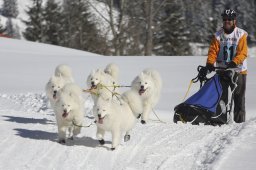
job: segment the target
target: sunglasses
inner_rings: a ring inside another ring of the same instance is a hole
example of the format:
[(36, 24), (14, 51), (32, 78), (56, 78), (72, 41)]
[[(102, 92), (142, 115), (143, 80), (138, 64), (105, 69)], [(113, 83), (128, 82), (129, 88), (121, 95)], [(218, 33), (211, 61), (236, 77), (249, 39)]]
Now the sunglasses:
[(228, 18), (224, 18), (223, 21), (232, 21), (234, 19)]

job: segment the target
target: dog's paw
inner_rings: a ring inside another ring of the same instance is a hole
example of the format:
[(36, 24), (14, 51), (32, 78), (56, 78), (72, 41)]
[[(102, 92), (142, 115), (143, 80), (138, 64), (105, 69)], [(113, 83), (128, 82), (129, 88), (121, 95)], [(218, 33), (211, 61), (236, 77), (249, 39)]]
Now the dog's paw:
[(141, 116), (141, 115), (140, 113), (137, 117), (138, 120)]
[(143, 124), (146, 124), (146, 121), (145, 120), (141, 120), (142, 125)]
[(64, 139), (59, 139), (58, 143), (63, 144), (67, 143), (66, 142), (66, 140)]
[(99, 143), (102, 145), (106, 144), (104, 143), (106, 142), (102, 139), (103, 140), (99, 140)]
[(112, 147), (111, 150), (114, 151), (116, 149)]
[(130, 140), (130, 135), (125, 135), (124, 138), (124, 142), (126, 142)]

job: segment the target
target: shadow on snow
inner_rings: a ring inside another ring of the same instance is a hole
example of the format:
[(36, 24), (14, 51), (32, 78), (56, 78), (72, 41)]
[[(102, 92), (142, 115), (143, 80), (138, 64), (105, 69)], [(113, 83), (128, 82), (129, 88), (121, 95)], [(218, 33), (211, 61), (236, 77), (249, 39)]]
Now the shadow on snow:
[[(26, 138), (37, 140), (48, 140), (53, 142), (57, 142), (57, 133), (48, 132), (39, 130), (32, 130), (16, 128), (15, 131), (17, 131), (16, 135), (21, 137)], [(63, 145), (70, 146), (82, 146), (94, 148), (99, 147), (101, 147), (108, 148), (104, 146), (101, 146), (97, 140), (90, 137), (75, 137), (75, 139), (74, 140), (68, 139), (65, 145), (64, 143)], [(105, 141), (105, 144), (111, 144), (111, 142), (109, 141)]]
[(7, 116), (6, 116), (2, 116), (5, 118), (7, 118), (6, 121), (14, 122), (18, 123), (29, 124), (38, 124), (36, 123), (43, 124), (55, 124), (55, 122), (44, 118), (44, 119), (27, 118), (23, 117)]
[(28, 138), (38, 140), (45, 140), (56, 141), (57, 135), (56, 133), (49, 132), (38, 130), (31, 130), (25, 129), (15, 128), (17, 129), (13, 129), (18, 132), (17, 133), (16, 135), (20, 136), (24, 138)]

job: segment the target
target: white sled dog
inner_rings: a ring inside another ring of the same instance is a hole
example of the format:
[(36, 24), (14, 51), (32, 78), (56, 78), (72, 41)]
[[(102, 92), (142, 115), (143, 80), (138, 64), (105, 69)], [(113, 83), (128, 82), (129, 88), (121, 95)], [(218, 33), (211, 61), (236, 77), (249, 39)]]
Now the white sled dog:
[(109, 76), (113, 76), (112, 77), (116, 82), (117, 84), (119, 77), (119, 68), (115, 63), (111, 63), (109, 64), (108, 64), (104, 70), (105, 73), (111, 75)]
[(100, 97), (107, 99), (111, 98), (114, 92), (118, 92), (116, 88), (113, 87), (118, 84), (116, 82), (116, 81), (111, 75), (107, 74), (101, 69), (97, 69), (96, 71), (94, 70), (91, 72), (87, 79), (87, 85), (89, 89), (93, 92), (92, 97), (94, 101), (94, 104), (97, 100), (99, 96)]
[(67, 84), (63, 86), (63, 87), (57, 94), (57, 98), (61, 98), (61, 95), (64, 94), (71, 95), (69, 96), (77, 99), (79, 99), (80, 103), (79, 103), (81, 108), (83, 108), (85, 101), (83, 97), (83, 93), (81, 88), (77, 85), (74, 83), (67, 83)]
[(121, 136), (124, 131), (125, 133), (124, 140), (125, 142), (129, 140), (130, 138), (130, 131), (134, 126), (136, 122), (136, 118), (132, 111), (128, 105), (127, 103), (123, 102), (123, 105), (118, 102), (114, 100), (108, 100), (102, 99), (100, 96), (94, 106), (93, 111), (96, 121), (97, 128), (97, 132), (96, 135), (101, 145), (105, 144), (104, 137), (105, 131), (110, 131), (112, 135), (112, 146), (111, 150), (113, 150), (119, 145)]
[(54, 109), (55, 105), (55, 102), (56, 104), (58, 98), (57, 95), (58, 91), (65, 85), (65, 82), (63, 78), (61, 77), (52, 76), (46, 85), (45, 89), (46, 93), (47, 96), (50, 102), (51, 107)]
[(77, 96), (76, 92), (72, 93), (74, 92), (68, 93), (64, 92), (60, 94), (59, 99), (56, 104), (55, 111), (56, 118), (58, 129), (58, 135), (59, 143), (66, 143), (66, 138), (68, 134), (67, 135), (68, 131), (70, 136), (71, 134), (71, 138), (72, 138), (80, 133), (82, 124), (83, 124), (83, 116), (84, 118), (83, 106), (81, 106), (81, 99)]
[(138, 92), (133, 89), (130, 89), (126, 91), (121, 95), (122, 100), (127, 103), (130, 107), (132, 111), (137, 118), (139, 118), (143, 111), (143, 104), (140, 96)]
[(58, 65), (55, 70), (55, 76), (62, 77), (65, 81), (66, 83), (70, 83), (74, 82), (73, 76), (72, 75), (72, 71), (70, 67), (66, 65), (62, 64), (60, 65)]
[(60, 65), (55, 68), (55, 72), (54, 74), (47, 83), (45, 88), (46, 94), (50, 102), (51, 107), (54, 109), (55, 104), (58, 99), (58, 98), (57, 94), (60, 89), (66, 84), (73, 82), (72, 72), (70, 67), (66, 65)]
[(144, 69), (141, 74), (134, 79), (132, 83), (132, 89), (136, 91), (137, 91), (141, 98), (143, 105), (143, 109), (141, 123), (144, 124), (148, 121), (149, 117), (149, 114), (156, 105), (160, 97), (160, 95), (162, 87), (162, 80), (159, 73), (155, 70), (151, 69)]

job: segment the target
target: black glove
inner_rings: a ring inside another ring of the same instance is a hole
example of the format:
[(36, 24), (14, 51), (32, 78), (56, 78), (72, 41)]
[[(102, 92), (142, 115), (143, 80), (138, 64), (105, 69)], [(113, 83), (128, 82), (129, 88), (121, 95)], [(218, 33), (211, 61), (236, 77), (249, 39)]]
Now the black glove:
[(207, 67), (201, 67), (200, 71), (199, 69), (199, 74), (198, 75), (199, 79), (204, 79), (206, 76), (208, 72), (208, 71)]
[(199, 75), (198, 76), (200, 80), (204, 80), (205, 79), (207, 74), (208, 74), (208, 71), (210, 73), (215, 70), (215, 69), (214, 65), (207, 63), (205, 67), (201, 67), (201, 69), (199, 71)]
[(232, 61), (227, 64), (227, 68), (236, 68), (237, 66), (235, 62), (233, 61)]
[(210, 73), (213, 71), (215, 71), (215, 69), (214, 65), (208, 63), (207, 62), (206, 67)]

